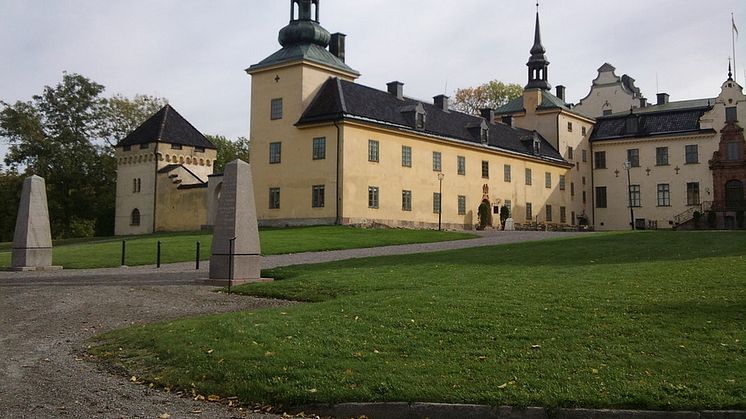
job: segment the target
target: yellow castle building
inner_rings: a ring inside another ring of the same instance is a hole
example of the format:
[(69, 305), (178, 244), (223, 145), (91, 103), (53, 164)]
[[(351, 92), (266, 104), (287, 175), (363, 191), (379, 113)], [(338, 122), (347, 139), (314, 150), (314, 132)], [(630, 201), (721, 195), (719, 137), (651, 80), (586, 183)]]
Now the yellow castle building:
[[(692, 227), (702, 213), (718, 228), (735, 228), (743, 224), (745, 167), (743, 131), (737, 121), (746, 119), (743, 89), (729, 76), (717, 98), (670, 103), (666, 94), (658, 94), (658, 103), (650, 106), (630, 76), (617, 77), (611, 64), (603, 64), (589, 94), (577, 105), (567, 104), (563, 85), (551, 92), (548, 60), (542, 43), (538, 11), (528, 67), (528, 81), (522, 96), (496, 110), (482, 109), (480, 117), (451, 110), (447, 96), (438, 95), (430, 102), (407, 97), (403, 83), (393, 80), (383, 90), (355, 83), (361, 74), (345, 63), (345, 34), (331, 34), (319, 24), (320, 0), (290, 0), (290, 23), (279, 31), (280, 49), (246, 70), (251, 77), (251, 161), (259, 224), (277, 226), (333, 224), (422, 228), (473, 229), (479, 221), (478, 207), (486, 201), (496, 214), (506, 205), (519, 228), (544, 224), (561, 229), (584, 224), (599, 229)], [(214, 147), (169, 106), (118, 145), (117, 234), (188, 230), (212, 225), (223, 178), (210, 170), (216, 157)], [(159, 135), (164, 118), (179, 126)], [(498, 215), (490, 221), (499, 227)]]

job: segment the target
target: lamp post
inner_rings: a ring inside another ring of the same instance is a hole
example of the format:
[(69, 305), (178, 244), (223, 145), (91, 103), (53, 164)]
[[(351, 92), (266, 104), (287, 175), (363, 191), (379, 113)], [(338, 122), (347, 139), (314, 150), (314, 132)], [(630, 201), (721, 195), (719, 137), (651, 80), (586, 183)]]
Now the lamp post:
[(630, 172), (632, 165), (630, 161), (625, 161), (623, 165), (624, 169), (627, 171), (628, 189), (628, 202), (630, 210), (630, 223), (632, 230), (635, 230), (635, 225), (634, 212), (632, 203), (631, 186), (631, 179)]
[(445, 176), (442, 172), (438, 173), (439, 187), (439, 192), (438, 213), (438, 231), (442, 231), (442, 183)]

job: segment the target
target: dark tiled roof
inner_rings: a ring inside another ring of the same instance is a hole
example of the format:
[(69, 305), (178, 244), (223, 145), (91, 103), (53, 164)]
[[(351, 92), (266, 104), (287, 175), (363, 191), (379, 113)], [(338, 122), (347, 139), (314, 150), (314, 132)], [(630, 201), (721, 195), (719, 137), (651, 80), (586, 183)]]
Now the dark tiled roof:
[[(330, 78), (321, 88), (298, 122), (299, 125), (320, 122), (338, 121), (344, 119), (353, 119), (395, 127), (397, 129), (409, 130), (443, 138), (471, 143), (481, 144), (480, 135), (480, 127), (484, 119), (452, 110), (446, 112), (432, 104), (420, 102), (409, 98), (400, 99), (389, 93), (336, 78)], [(539, 136), (541, 145), (539, 157), (533, 154), (533, 132), (508, 126), (503, 124), (487, 124), (489, 132), (488, 142), (486, 146), (493, 149), (518, 153), (529, 157), (545, 159), (560, 163), (567, 163), (552, 145)], [(414, 111), (420, 103), (426, 114), (425, 130), (414, 129)]]
[[(692, 133), (703, 131), (700, 127), (700, 117), (711, 108), (704, 99), (682, 103), (671, 103), (664, 105), (646, 107), (622, 114), (617, 114), (598, 118), (591, 137), (591, 141), (599, 141), (617, 139), (646, 137), (675, 134)], [(627, 121), (631, 119), (635, 121), (628, 125)]]
[(284, 47), (259, 63), (251, 66), (247, 71), (250, 72), (283, 63), (304, 60), (323, 64), (342, 71), (348, 73), (359, 75), (360, 73), (350, 67), (323, 47), (315, 44), (297, 44)]
[(117, 147), (160, 142), (213, 149), (217, 148), (174, 109), (170, 105), (166, 105), (155, 114), (138, 127), (138, 128), (117, 144)]

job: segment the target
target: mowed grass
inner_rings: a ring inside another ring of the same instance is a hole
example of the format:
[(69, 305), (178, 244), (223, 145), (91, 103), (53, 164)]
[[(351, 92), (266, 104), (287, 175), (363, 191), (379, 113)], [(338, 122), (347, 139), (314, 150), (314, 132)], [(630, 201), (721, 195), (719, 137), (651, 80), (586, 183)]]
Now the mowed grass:
[[(161, 263), (170, 263), (192, 261), (196, 260), (196, 245), (200, 241), (200, 260), (209, 260), (212, 240), (212, 233), (167, 233), (146, 236), (63, 240), (55, 243), (53, 254), (54, 264), (70, 269), (116, 267), (121, 265), (122, 240), (126, 240), (125, 264), (129, 266), (156, 264), (157, 242), (161, 240)], [(441, 232), (430, 230), (382, 229), (368, 229), (339, 226), (323, 226), (260, 230), (262, 253), (267, 255), (362, 248), (415, 243), (423, 243), (474, 238), (474, 234), (461, 232)], [(11, 243), (0, 243), (0, 267), (10, 266)]]
[(237, 287), (242, 294), (314, 302), (278, 309), (218, 315), (129, 328), (100, 336), (90, 351), (107, 362), (117, 363), (145, 381), (206, 395), (235, 396), (245, 403), (267, 403), (284, 406), (360, 401), (413, 401), (525, 406), (665, 409), (746, 409), (746, 233), (639, 232), (591, 235), (575, 238), (409, 256), (375, 258), (277, 269), (263, 273), (277, 281)]

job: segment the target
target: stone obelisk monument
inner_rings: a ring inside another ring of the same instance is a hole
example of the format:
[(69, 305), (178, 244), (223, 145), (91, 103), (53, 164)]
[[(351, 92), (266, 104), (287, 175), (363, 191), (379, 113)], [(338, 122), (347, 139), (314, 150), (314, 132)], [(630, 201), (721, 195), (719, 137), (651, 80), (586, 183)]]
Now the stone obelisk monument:
[(222, 286), (231, 284), (236, 285), (249, 282), (269, 281), (261, 278), (261, 268), (260, 241), (258, 231), (255, 201), (252, 175), (250, 165), (243, 161), (237, 160), (228, 164), (225, 169), (222, 190), (215, 219), (210, 266), (210, 278), (209, 283)]
[(45, 182), (43, 178), (34, 175), (24, 180), (21, 198), (18, 210), (13, 242), (12, 246), (11, 269), (21, 271), (62, 269), (52, 265), (52, 246), (50, 225), (47, 201)]

